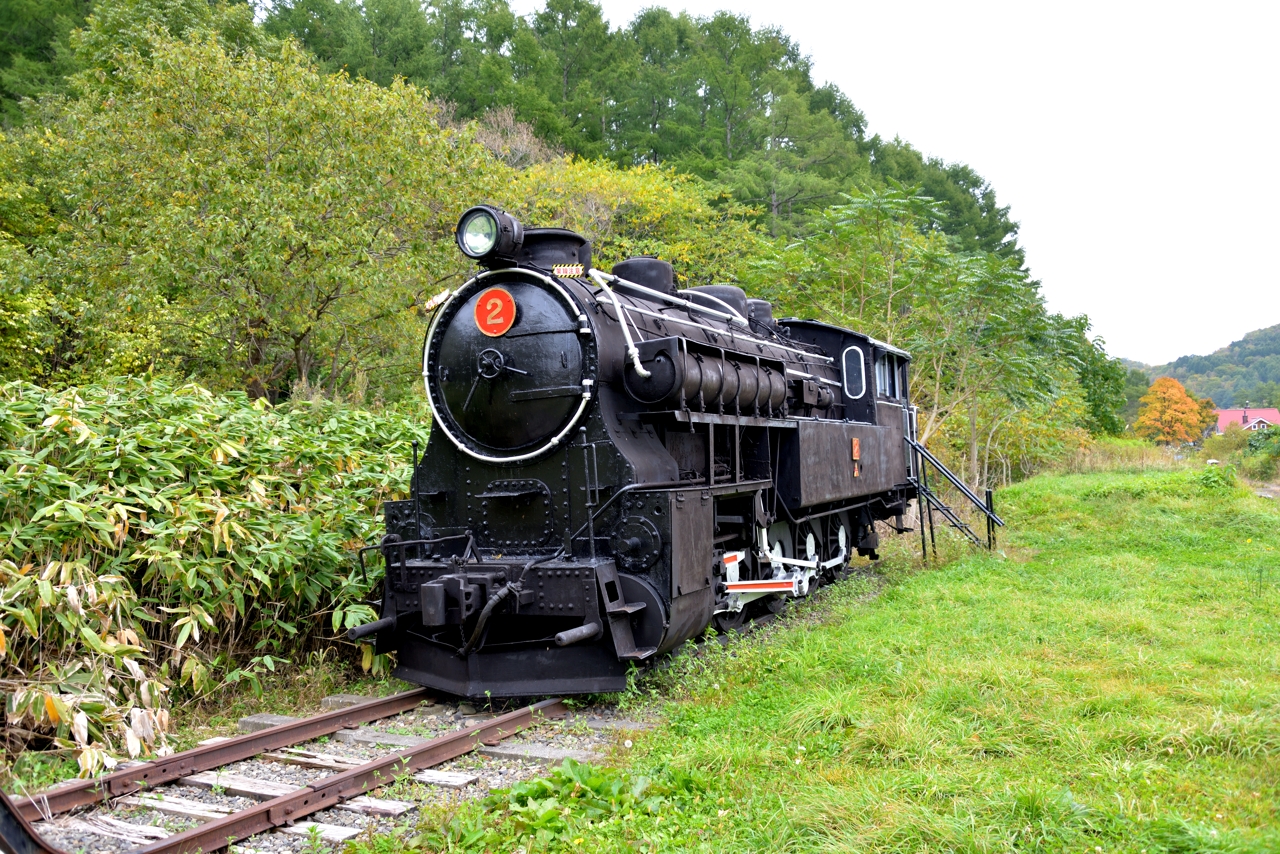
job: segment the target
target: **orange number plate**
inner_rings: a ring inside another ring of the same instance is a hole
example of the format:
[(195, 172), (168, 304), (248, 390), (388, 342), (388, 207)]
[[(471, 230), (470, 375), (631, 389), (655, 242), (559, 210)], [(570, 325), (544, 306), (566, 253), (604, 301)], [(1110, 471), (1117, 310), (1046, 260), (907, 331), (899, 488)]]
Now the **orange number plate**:
[(480, 331), (487, 336), (500, 337), (510, 330), (516, 320), (516, 305), (511, 293), (500, 287), (492, 287), (482, 292), (475, 308), (475, 322)]

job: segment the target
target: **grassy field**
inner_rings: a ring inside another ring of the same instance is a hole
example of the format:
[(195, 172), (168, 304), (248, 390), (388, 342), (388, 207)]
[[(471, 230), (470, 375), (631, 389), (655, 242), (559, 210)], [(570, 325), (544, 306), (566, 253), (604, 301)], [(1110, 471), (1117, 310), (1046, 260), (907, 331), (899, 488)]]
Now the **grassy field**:
[[(625, 703), (657, 704), (662, 725), (618, 756), (620, 772), (572, 769), (454, 814), (427, 815), (415, 844), (422, 849), (461, 851), (740, 851), (997, 852), (1280, 852), (1280, 510), (1213, 470), (1044, 476), (1001, 492), (1000, 505), (1010, 523), (1003, 555), (966, 555), (932, 571), (914, 572), (891, 560), (885, 578), (844, 585), (782, 625), (724, 649), (718, 646), (638, 685)], [(356, 849), (399, 850), (403, 839), (358, 842)]]

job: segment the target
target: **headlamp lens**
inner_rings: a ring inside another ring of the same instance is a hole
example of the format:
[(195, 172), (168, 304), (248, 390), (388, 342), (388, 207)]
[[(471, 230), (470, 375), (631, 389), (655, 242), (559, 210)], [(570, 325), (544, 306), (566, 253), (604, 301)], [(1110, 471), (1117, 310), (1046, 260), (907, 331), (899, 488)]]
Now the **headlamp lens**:
[(480, 257), (485, 255), (493, 249), (498, 239), (498, 224), (496, 218), (490, 213), (480, 209), (465, 219), (460, 228), (462, 249), (469, 255), (473, 257)]

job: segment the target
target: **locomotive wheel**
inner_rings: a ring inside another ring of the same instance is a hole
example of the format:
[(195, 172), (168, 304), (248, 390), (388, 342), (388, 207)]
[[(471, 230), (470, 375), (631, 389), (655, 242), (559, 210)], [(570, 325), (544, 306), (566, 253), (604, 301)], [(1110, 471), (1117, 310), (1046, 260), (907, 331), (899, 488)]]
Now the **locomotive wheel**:
[(745, 607), (735, 612), (722, 612), (714, 615), (714, 624), (717, 631), (721, 633), (727, 633), (735, 631), (740, 631), (746, 620), (747, 615)]
[(801, 559), (807, 561), (813, 561), (819, 558), (819, 544), (821, 540), (812, 523), (802, 526), (798, 540), (797, 549)]
[(836, 558), (843, 552), (845, 559), (843, 565), (838, 564), (824, 571), (824, 575), (834, 581), (842, 578), (847, 567), (852, 550), (852, 532), (848, 523), (847, 514), (842, 512), (830, 517), (828, 521), (828, 531), (826, 539), (826, 548), (823, 555), (824, 561)]
[[(811, 561), (821, 561), (827, 559), (827, 544), (822, 529), (824, 524), (823, 520), (815, 520), (801, 526), (797, 544), (797, 550), (802, 560)], [(828, 581), (825, 571), (819, 570), (812, 578), (810, 585), (810, 593)]]
[(770, 555), (791, 559), (795, 557), (794, 541), (790, 525), (785, 522), (776, 522), (767, 528), (767, 539)]

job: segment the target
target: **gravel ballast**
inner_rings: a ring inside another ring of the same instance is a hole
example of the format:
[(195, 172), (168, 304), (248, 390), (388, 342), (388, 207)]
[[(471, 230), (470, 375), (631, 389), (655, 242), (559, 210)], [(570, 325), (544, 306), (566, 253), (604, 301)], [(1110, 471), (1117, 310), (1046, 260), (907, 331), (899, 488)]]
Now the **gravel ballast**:
[[(449, 806), (484, 797), (490, 792), (547, 775), (549, 767), (538, 760), (487, 756), (472, 752), (434, 767), (438, 770), (477, 774), (478, 782), (458, 789), (419, 783), (407, 775), (368, 795), (416, 804), (415, 808), (397, 817), (374, 816), (338, 809), (326, 809), (299, 820), (357, 829), (367, 833), (389, 833), (416, 825), (421, 807)], [(195, 819), (161, 813), (148, 807), (113, 804), (78, 815), (35, 824), (42, 837), (64, 851), (79, 854), (123, 854), (141, 846), (139, 842), (113, 838), (86, 828), (82, 819), (96, 815), (143, 827), (157, 827), (175, 834), (198, 825)], [(576, 751), (608, 758), (621, 748), (623, 736), (633, 737), (635, 722), (627, 721), (609, 707), (579, 710), (563, 721), (550, 721), (503, 740), (504, 747), (522, 745)], [(496, 714), (469, 706), (435, 703), (361, 727), (362, 731), (429, 739), (473, 726)], [(215, 772), (302, 788), (333, 775), (331, 771), (257, 758), (225, 765)], [(397, 748), (323, 737), (295, 747), (357, 764), (398, 752)], [(269, 832), (235, 844), (232, 851), (268, 854), (301, 854), (312, 849), (312, 840), (304, 835)], [(220, 790), (176, 783), (152, 790), (199, 803), (238, 811), (258, 803), (255, 799), (230, 795)], [(321, 843), (324, 847), (339, 850), (341, 843)]]

